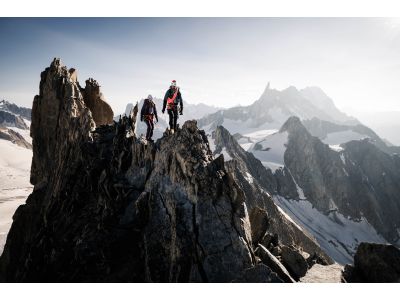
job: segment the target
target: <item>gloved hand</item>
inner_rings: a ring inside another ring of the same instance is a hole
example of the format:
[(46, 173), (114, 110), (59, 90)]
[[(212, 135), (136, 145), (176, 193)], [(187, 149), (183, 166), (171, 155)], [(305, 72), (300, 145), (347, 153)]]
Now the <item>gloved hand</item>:
[(143, 122), (143, 116), (140, 117), (141, 122)]
[(156, 123), (158, 123), (159, 122), (157, 117), (156, 119)]
[(165, 109), (163, 109), (162, 111), (163, 115), (165, 113)]
[(182, 115), (183, 115), (183, 110), (181, 108), (179, 114)]

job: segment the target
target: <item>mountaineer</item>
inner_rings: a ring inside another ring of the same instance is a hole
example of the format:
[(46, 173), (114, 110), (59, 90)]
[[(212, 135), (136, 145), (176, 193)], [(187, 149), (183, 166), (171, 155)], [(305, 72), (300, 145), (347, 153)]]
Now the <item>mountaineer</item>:
[(162, 113), (164, 113), (166, 107), (169, 116), (169, 120), (170, 132), (173, 134), (176, 130), (177, 125), (178, 113), (181, 115), (183, 114), (183, 104), (182, 97), (180, 92), (179, 87), (176, 86), (176, 82), (174, 79), (171, 84), (169, 89), (167, 91), (164, 98), (163, 105)]
[(158, 119), (156, 106), (154, 102), (153, 103), (153, 99), (152, 95), (147, 95), (149, 96), (145, 99), (142, 107), (140, 116), (141, 120), (145, 122), (147, 126), (146, 139), (148, 141), (149, 141), (153, 142), (152, 135), (153, 137), (154, 125), (154, 118), (158, 123)]

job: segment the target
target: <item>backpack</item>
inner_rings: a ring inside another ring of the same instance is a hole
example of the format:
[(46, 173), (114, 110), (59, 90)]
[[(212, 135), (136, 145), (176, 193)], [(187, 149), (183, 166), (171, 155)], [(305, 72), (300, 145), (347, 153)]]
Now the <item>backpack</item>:
[(154, 110), (155, 104), (151, 100), (145, 99), (144, 108), (144, 115), (149, 115), (154, 114)]
[(179, 88), (177, 87), (172, 97), (168, 97), (167, 100), (167, 109), (173, 109), (176, 103), (175, 102), (176, 99), (179, 91)]

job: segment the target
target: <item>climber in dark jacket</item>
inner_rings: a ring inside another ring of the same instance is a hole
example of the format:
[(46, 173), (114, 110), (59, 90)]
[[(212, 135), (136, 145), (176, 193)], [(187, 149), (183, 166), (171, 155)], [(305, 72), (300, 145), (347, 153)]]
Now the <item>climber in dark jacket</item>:
[(162, 113), (164, 113), (166, 107), (169, 116), (169, 120), (170, 132), (173, 133), (176, 131), (178, 115), (178, 111), (181, 116), (183, 113), (183, 104), (182, 97), (180, 92), (179, 87), (176, 86), (176, 82), (174, 79), (171, 84), (169, 89), (167, 91), (164, 98), (163, 105)]
[(150, 141), (154, 141), (152, 139), (154, 128), (154, 118), (158, 123), (158, 119), (156, 106), (151, 95), (149, 95), (144, 101), (144, 103), (142, 107), (140, 116), (141, 120), (145, 122), (147, 126), (146, 140)]

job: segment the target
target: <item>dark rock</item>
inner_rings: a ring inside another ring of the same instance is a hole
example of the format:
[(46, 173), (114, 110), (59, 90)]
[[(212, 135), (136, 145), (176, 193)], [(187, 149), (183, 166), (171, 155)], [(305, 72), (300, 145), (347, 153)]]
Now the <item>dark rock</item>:
[[(93, 119), (97, 126), (111, 124), (113, 123), (113, 116), (114, 114), (110, 106), (106, 101), (103, 95), (100, 91), (100, 86), (96, 80), (91, 78), (86, 80), (86, 84), (85, 88), (82, 92), (85, 104), (90, 110), (92, 114)], [(71, 79), (76, 81), (76, 72), (73, 68), (73, 73), (70, 73)]]
[(283, 264), (287, 269), (293, 277), (297, 281), (306, 274), (307, 270), (308, 270), (308, 266), (307, 262), (297, 249), (292, 248), (287, 246), (282, 246), (281, 259)]
[(136, 136), (133, 130), (136, 121), (137, 107), (133, 110), (133, 115), (121, 118), (120, 122), (114, 124), (94, 127), (93, 115), (88, 107), (77, 82), (70, 78), (71, 74), (57, 59), (41, 75), (40, 94), (34, 98), (31, 132), (33, 140), (33, 163), (30, 178), (35, 187), (25, 204), (17, 209), (0, 262), (0, 281), (17, 282), (232, 282), (240, 273), (242, 281), (276, 282), (280, 280), (266, 267), (256, 264), (252, 248), (250, 224), (246, 206), (246, 196), (235, 180), (225, 169), (223, 159), (215, 160), (210, 151), (203, 131), (198, 130), (195, 121), (188, 121), (174, 135), (165, 137), (154, 143), (143, 144)]
[(354, 257), (354, 267), (350, 266), (346, 266), (343, 275), (347, 282), (375, 282), (379, 283), (400, 282), (400, 249), (392, 245), (388, 245), (368, 243), (360, 243), (360, 244)]
[(287, 270), (277, 258), (262, 245), (258, 245), (258, 247), (256, 250), (255, 254), (260, 257), (262, 262), (266, 265), (270, 267), (272, 271), (276, 272), (277, 274), (284, 282), (291, 283), (295, 282), (296, 281), (292, 278)]
[(275, 247), (279, 245), (279, 237), (277, 233), (274, 233), (272, 237), (271, 242), (272, 247)]
[[(269, 249), (272, 241), (274, 237), (273, 235), (267, 232), (263, 237), (260, 242), (260, 244), (261, 244), (268, 249)], [(274, 246), (270, 247), (273, 248), (273, 247)]]
[(266, 210), (258, 207), (254, 207), (256, 208), (252, 209), (249, 215), (250, 220), (252, 237), (253, 245), (257, 245), (261, 240), (267, 231), (269, 222), (268, 221), (268, 214)]
[(331, 263), (328, 261), (323, 257), (316, 253), (311, 254), (313, 255), (309, 255), (309, 256), (306, 260), (309, 267), (310, 268), (315, 264), (325, 265), (329, 265)]
[(280, 246), (276, 246), (272, 248), (271, 253), (275, 256), (281, 256), (282, 252), (282, 251)]
[(255, 266), (247, 269), (242, 272), (242, 274), (236, 279), (232, 281), (235, 283), (282, 283), (284, 282), (277, 274), (273, 272), (270, 268), (263, 264), (259, 264)]

